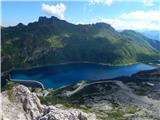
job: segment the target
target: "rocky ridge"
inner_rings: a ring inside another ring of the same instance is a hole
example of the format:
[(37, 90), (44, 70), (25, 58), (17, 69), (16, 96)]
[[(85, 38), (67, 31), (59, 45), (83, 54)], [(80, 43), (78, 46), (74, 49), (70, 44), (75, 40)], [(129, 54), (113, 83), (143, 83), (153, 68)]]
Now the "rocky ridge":
[(20, 85), (18, 85), (11, 90), (9, 91), (5, 91), (1, 93), (2, 103), (2, 118), (0, 119), (7, 120), (96, 120), (96, 116), (93, 114), (89, 113), (85, 113), (80, 110), (71, 108), (69, 109), (64, 109), (54, 106), (50, 106), (42, 105), (39, 100), (35, 93), (31, 93), (27, 87)]

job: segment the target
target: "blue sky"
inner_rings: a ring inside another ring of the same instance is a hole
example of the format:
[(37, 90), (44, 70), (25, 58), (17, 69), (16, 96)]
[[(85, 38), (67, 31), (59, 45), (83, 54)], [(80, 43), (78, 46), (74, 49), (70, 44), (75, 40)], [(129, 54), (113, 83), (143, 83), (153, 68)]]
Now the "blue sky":
[(117, 29), (135, 29), (139, 30), (142, 29), (146, 29), (159, 30), (160, 28), (160, 1), (156, 0), (87, 0), (75, 1), (71, 0), (57, 1), (52, 0), (48, 1), (37, 1), (39, 0), (31, 1), (15, 1), (11, 0), (5, 1), (3, 0), (1, 4), (2, 10), (2, 25), (5, 26), (12, 26), (17, 24), (20, 22), (27, 24), (30, 22), (33, 22), (38, 20), (39, 16), (47, 16), (49, 17), (53, 15), (61, 19), (67, 20), (69, 22), (77, 24), (79, 23), (84, 24), (99, 22), (105, 22), (110, 24)]

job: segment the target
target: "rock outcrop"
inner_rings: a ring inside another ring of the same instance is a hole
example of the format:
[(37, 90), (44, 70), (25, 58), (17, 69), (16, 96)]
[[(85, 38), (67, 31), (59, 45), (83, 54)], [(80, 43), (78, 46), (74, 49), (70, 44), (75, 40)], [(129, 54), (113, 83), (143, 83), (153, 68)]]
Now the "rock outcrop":
[(2, 92), (1, 96), (2, 100), (2, 119), (5, 120), (96, 120), (96, 116), (93, 114), (88, 114), (81, 111), (77, 109), (69, 108), (71, 109), (64, 109), (53, 106), (49, 106), (43, 105), (40, 103), (40, 101), (36, 95), (36, 94), (30, 92), (28, 88), (24, 86), (20, 85), (15, 87), (12, 90), (8, 91)]
[(38, 120), (96, 120), (96, 119), (95, 115), (91, 114), (90, 115), (83, 112), (79, 110), (71, 108), (66, 110), (64, 110), (57, 108), (54, 106), (47, 106), (49, 107), (44, 107), (46, 108), (45, 113), (45, 114), (39, 117)]

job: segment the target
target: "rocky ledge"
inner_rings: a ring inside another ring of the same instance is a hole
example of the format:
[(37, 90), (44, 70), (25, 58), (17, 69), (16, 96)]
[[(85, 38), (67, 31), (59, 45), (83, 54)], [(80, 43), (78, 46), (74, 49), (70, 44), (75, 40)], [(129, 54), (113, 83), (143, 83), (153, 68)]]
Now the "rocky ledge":
[(96, 116), (93, 114), (89, 113), (85, 113), (80, 110), (71, 108), (69, 109), (61, 108), (54, 106), (50, 106), (42, 105), (39, 100), (35, 93), (30, 92), (30, 91), (27, 87), (20, 85), (18, 85), (11, 90), (5, 91), (1, 93), (2, 105), (2, 116), (1, 120), (96, 120)]

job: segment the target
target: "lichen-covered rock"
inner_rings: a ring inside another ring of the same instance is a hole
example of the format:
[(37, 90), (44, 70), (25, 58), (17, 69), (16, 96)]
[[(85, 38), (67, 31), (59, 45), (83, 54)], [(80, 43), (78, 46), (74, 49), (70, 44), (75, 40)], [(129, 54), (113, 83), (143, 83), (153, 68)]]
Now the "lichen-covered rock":
[(54, 106), (49, 106), (41, 105), (40, 101), (37, 96), (33, 93), (31, 93), (27, 87), (20, 85), (15, 87), (12, 89), (14, 90), (2, 92), (1, 97), (2, 95), (2, 116), (3, 120), (96, 120), (96, 116), (93, 114), (88, 114), (76, 109), (64, 109), (58, 108)]
[(93, 114), (87, 114), (79, 110), (71, 108), (66, 110), (64, 110), (57, 108), (53, 106), (48, 106), (45, 111), (47, 111), (45, 115), (39, 117), (38, 119), (41, 120), (96, 120), (96, 116)]

